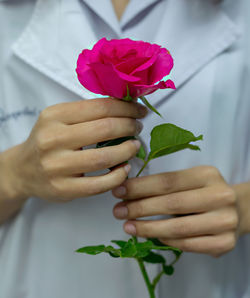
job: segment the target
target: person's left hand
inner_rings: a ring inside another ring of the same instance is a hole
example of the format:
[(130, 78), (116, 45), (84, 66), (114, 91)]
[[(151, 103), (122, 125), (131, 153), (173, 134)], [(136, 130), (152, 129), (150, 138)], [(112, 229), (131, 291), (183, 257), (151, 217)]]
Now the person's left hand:
[[(113, 212), (115, 217), (119, 219), (127, 219), (124, 225), (124, 230), (129, 234), (147, 238), (157, 238), (164, 244), (176, 247), (184, 251), (202, 253), (217, 257), (230, 251), (235, 247), (239, 233), (239, 221), (240, 217), (237, 205), (237, 195), (233, 188), (225, 182), (219, 171), (215, 167), (209, 166), (199, 166), (194, 168), (173, 172), (169, 172), (142, 177), (127, 179), (120, 187), (113, 190), (113, 195), (124, 200), (115, 205)], [(183, 215), (181, 216), (159, 220), (134, 220), (141, 217), (154, 216), (157, 215)]]

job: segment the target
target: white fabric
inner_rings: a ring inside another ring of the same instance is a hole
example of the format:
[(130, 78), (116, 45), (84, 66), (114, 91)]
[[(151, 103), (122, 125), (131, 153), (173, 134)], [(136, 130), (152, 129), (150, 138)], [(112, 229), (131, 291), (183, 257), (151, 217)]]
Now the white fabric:
[[(175, 65), (172, 76), (178, 88), (176, 92), (160, 91), (149, 97), (165, 117), (165, 122), (171, 122), (191, 130), (196, 134), (204, 134), (204, 141), (200, 143), (201, 152), (184, 151), (154, 161), (145, 171), (145, 175), (190, 167), (202, 164), (215, 165), (230, 184), (250, 180), (249, 129), (250, 125), (249, 54), (250, 2), (246, 0), (239, 1), (227, 0), (220, 5), (208, 0), (173, 0), (151, 1), (132, 0), (119, 24), (108, 0), (2, 0), (0, 4), (0, 151), (24, 141), (28, 136), (41, 110), (52, 104), (94, 97), (78, 83), (74, 72), (77, 56), (83, 48), (88, 48), (103, 36), (110, 38), (128, 37), (155, 42), (167, 47), (175, 58)], [(74, 250), (85, 245), (104, 243), (108, 244), (110, 239), (128, 239), (122, 229), (122, 223), (112, 217), (112, 208), (117, 200), (107, 193), (99, 196), (77, 200), (66, 204), (52, 204), (37, 198), (30, 198), (20, 213), (0, 227), (0, 298), (39, 298), (98, 297), (109, 298), (148, 297), (145, 286), (136, 263), (125, 260), (115, 260), (101, 255), (94, 257), (76, 254)], [(172, 278), (162, 278), (158, 292), (158, 298), (201, 298), (250, 298), (250, 252), (249, 235), (239, 240), (235, 250), (217, 260), (208, 256), (186, 253), (176, 266), (176, 273)], [(148, 146), (150, 128), (163, 121), (151, 112), (144, 121), (144, 128), (141, 137)], [(140, 163), (134, 160), (131, 176), (136, 173)], [(157, 273), (157, 266), (149, 266), (151, 274)]]

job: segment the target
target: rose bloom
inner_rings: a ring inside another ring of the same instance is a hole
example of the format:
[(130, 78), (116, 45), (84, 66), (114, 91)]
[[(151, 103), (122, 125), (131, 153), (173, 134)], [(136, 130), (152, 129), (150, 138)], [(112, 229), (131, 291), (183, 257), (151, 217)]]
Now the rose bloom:
[(129, 89), (129, 95), (134, 99), (152, 93), (157, 90), (167, 88), (176, 89), (174, 84), (171, 80), (163, 81), (159, 81), (169, 74), (173, 66), (173, 59), (168, 50), (156, 44), (151, 44), (147, 42), (140, 41), (136, 41), (129, 39), (118, 39), (108, 40), (102, 37), (94, 46), (92, 50), (84, 49), (78, 58), (76, 71), (80, 82), (85, 88), (94, 93), (122, 99), (126, 96)]

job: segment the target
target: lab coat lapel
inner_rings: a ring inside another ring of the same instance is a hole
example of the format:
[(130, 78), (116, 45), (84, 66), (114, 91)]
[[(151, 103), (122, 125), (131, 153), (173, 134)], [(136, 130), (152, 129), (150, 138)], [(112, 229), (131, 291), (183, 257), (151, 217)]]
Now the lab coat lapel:
[[(227, 17), (218, 4), (211, 0), (168, 0), (165, 14), (159, 26), (158, 34), (156, 35), (155, 42), (169, 49), (174, 59), (174, 67), (171, 74), (171, 78), (175, 83), (178, 89), (190, 78), (214, 58), (233, 44), (240, 34), (238, 27)], [(172, 94), (173, 90), (164, 91), (159, 91), (154, 94), (154, 103), (157, 103), (168, 98)]]
[[(38, 0), (33, 16), (28, 26), (13, 47), (14, 54), (48, 77), (77, 94), (85, 98), (91, 98), (95, 96), (80, 85), (75, 74), (75, 67), (78, 54), (85, 48), (91, 48), (97, 40), (80, 1), (69, 0)], [(175, 65), (172, 74), (172, 78), (175, 82), (178, 88), (216, 56), (226, 49), (236, 40), (238, 33), (236, 25), (222, 12), (220, 8), (208, 0), (168, 0), (166, 10), (155, 39), (155, 42), (169, 49), (173, 56), (175, 61)], [(154, 94), (154, 102), (157, 103), (169, 96), (173, 91), (159, 91)]]
[(30, 22), (20, 37), (13, 46), (13, 53), (31, 66), (59, 84), (86, 99), (95, 97), (89, 91), (81, 86), (77, 79), (75, 71), (77, 58), (81, 51), (86, 48), (91, 48), (97, 40), (93, 31), (88, 21), (88, 17), (83, 10), (82, 3), (78, 1), (69, 0), (38, 0)]
[[(104, 20), (103, 21), (107, 23), (114, 31), (118, 35), (122, 34), (121, 33), (121, 31), (119, 23), (116, 15), (115, 14), (111, 0), (82, 0), (86, 5), (100, 17)], [(109, 16), (107, 19), (107, 10), (109, 12)]]

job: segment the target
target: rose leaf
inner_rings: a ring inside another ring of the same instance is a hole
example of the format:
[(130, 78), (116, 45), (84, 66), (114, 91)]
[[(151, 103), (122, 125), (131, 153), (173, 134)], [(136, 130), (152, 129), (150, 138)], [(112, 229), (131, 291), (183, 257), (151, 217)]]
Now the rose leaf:
[(178, 249), (170, 246), (162, 245), (156, 245), (150, 240), (148, 240), (144, 242), (140, 242), (136, 243), (136, 247), (138, 252), (142, 251), (143, 252), (148, 251), (148, 254), (152, 249), (159, 250), (169, 250), (174, 252), (181, 253), (181, 250)]
[(171, 265), (164, 265), (162, 266), (163, 272), (167, 275), (173, 275), (174, 271), (174, 267)]
[(148, 255), (142, 258), (143, 260), (144, 261), (148, 263), (155, 264), (162, 263), (160, 264), (165, 264), (166, 262), (165, 258), (162, 255), (154, 253), (155, 252), (150, 252)]
[(201, 149), (197, 146), (190, 144), (190, 142), (195, 142), (204, 139), (202, 135), (195, 137), (193, 133), (187, 130), (181, 128), (173, 124), (168, 123), (162, 124), (155, 127), (153, 129), (151, 132), (151, 138), (150, 145), (151, 151), (149, 155), (148, 160), (152, 160), (152, 159), (173, 153), (187, 148), (193, 150), (199, 150)]
[(126, 245), (127, 241), (119, 240), (111, 240), (111, 242), (116, 244), (121, 248), (122, 248)]
[(130, 258), (135, 257), (135, 256), (137, 252), (137, 250), (134, 242), (133, 239), (129, 239), (127, 243), (121, 248), (121, 257), (126, 258)]
[(136, 155), (136, 157), (142, 159), (144, 162), (146, 157), (146, 152), (144, 147), (142, 146), (144, 145), (141, 145), (139, 150)]
[(97, 143), (96, 148), (103, 148), (109, 146), (113, 146), (118, 145), (128, 140), (133, 139), (137, 139), (133, 136), (125, 136), (127, 137), (122, 137), (115, 139), (105, 141)]
[(116, 258), (121, 256), (121, 254), (120, 249), (115, 249), (114, 247), (110, 246), (105, 247), (105, 245), (100, 245), (96, 246), (88, 246), (77, 249), (76, 252), (81, 253), (85, 253), (91, 255), (96, 255), (102, 253), (107, 253), (111, 256)]

